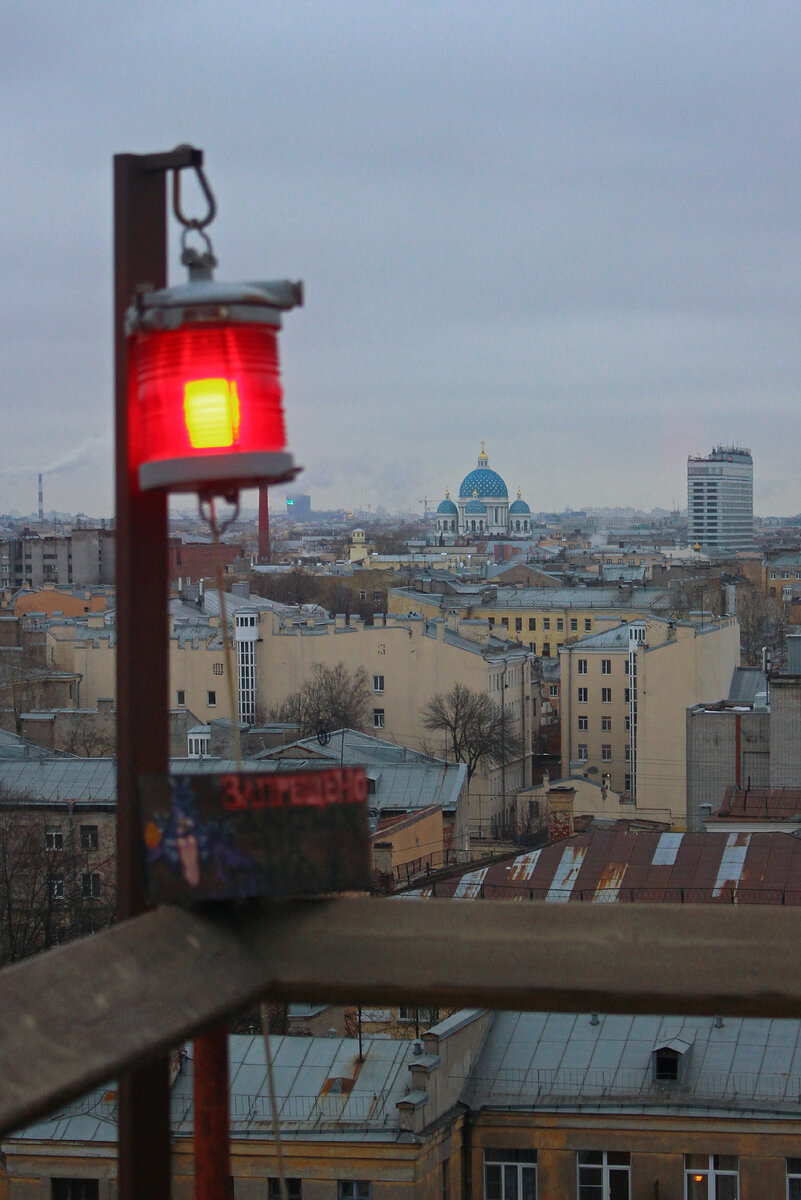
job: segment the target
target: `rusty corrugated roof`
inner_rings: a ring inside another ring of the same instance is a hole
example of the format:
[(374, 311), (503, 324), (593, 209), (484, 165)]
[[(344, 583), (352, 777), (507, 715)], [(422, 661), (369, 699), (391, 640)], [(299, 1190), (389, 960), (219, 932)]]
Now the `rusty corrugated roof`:
[[(435, 896), (475, 899), (618, 902), (756, 903), (801, 905), (801, 838), (781, 832), (719, 834), (634, 832), (617, 830), (587, 832), (488, 867), (435, 883)], [(417, 894), (432, 895), (430, 885)]]
[(731, 818), (755, 820), (787, 820), (796, 815), (801, 815), (801, 789), (745, 789), (733, 785), (727, 787), (722, 805), (719, 811), (715, 814), (716, 818)]

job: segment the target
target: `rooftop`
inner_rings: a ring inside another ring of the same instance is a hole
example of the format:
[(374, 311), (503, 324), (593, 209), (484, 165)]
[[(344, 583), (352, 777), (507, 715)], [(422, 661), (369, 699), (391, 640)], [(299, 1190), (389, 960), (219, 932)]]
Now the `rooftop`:
[[(465, 872), (462, 877), (436, 882), (436, 896), (463, 899), (487, 898), (559, 902), (724, 903), (747, 903), (801, 905), (801, 839), (785, 832), (734, 832), (716, 837), (706, 833), (635, 832), (616, 829), (609, 831), (588, 831), (495, 865)], [(431, 896), (431, 886), (417, 890), (416, 895)]]

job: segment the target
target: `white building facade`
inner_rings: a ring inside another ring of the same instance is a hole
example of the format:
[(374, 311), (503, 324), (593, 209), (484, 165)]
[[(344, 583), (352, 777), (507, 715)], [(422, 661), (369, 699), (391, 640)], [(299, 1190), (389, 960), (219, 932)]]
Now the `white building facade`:
[(732, 446), (717, 446), (708, 457), (689, 457), (688, 462), (688, 535), (690, 543), (707, 552), (728, 553), (750, 550), (754, 548), (753, 521), (753, 463), (750, 451), (744, 448)]

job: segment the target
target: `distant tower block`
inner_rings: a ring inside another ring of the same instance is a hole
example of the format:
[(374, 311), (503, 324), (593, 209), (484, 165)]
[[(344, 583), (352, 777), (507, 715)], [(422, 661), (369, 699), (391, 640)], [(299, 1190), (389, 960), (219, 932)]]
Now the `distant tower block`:
[(44, 518), (43, 497), (43, 477), (42, 473), (39, 473), (38, 478), (38, 518), (39, 522), (43, 522)]
[(270, 542), (268, 496), (268, 489), (266, 485), (259, 488), (258, 535), (258, 562), (263, 563), (270, 563)]

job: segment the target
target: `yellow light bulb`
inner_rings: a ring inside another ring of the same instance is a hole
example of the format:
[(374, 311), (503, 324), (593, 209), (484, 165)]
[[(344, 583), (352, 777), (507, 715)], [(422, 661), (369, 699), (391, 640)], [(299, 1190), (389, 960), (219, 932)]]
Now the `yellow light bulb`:
[(192, 447), (198, 449), (223, 448), (232, 446), (239, 436), (240, 408), (236, 382), (218, 378), (188, 381), (184, 385), (184, 413), (186, 425)]

